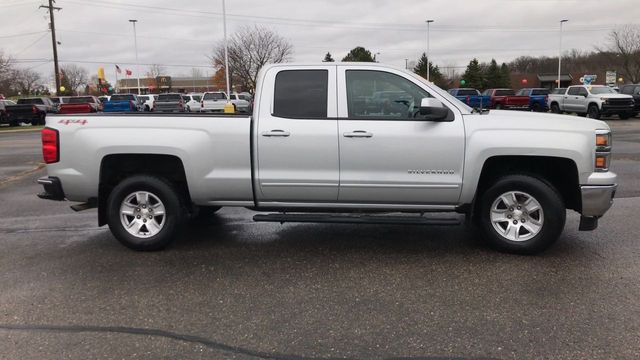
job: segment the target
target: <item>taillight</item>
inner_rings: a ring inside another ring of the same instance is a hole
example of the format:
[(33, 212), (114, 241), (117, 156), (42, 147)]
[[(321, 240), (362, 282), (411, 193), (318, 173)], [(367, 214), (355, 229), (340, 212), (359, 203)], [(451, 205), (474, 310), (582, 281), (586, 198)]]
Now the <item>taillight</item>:
[(59, 135), (58, 130), (53, 129), (49, 128), (44, 128), (41, 132), (43, 158), (45, 163), (48, 164), (54, 163), (59, 161)]
[(470, 98), (471, 100), (470, 96), (467, 96), (466, 98), (466, 102), (469, 106), (470, 102)]
[(38, 109), (34, 104), (32, 107), (32, 112), (33, 114), (37, 114), (38, 113)]
[(544, 100), (545, 103), (549, 102), (548, 101), (548, 95), (545, 95)]
[(135, 105), (134, 101), (130, 100), (130, 110), (133, 111), (135, 110)]

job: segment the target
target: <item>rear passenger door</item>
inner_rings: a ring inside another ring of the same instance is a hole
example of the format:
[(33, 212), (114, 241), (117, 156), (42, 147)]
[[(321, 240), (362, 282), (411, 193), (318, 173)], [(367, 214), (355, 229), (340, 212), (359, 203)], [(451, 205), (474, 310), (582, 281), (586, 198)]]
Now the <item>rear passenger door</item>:
[(311, 67), (299, 66), (271, 67), (265, 74), (262, 84), (260, 102), (256, 109), (257, 123), (257, 132), (254, 136), (257, 156), (257, 185), (256, 195), (259, 202), (336, 202), (338, 197), (339, 177), (338, 128), (337, 122), (336, 87), (336, 66)]

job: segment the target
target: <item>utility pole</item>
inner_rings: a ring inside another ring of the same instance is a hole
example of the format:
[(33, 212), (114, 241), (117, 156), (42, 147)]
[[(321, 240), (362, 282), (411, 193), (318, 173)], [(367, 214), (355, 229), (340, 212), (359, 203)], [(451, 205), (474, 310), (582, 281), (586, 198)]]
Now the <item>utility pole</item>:
[(564, 19), (560, 21), (560, 26), (559, 39), (560, 37), (559, 44), (559, 52), (558, 67), (558, 71), (557, 88), (561, 88), (561, 68), (562, 48), (562, 35), (563, 23), (570, 21), (568, 19)]
[(49, 0), (49, 5), (47, 6), (42, 5), (38, 8), (44, 8), (48, 9), (50, 16), (50, 27), (52, 38), (53, 51), (54, 65), (54, 73), (56, 88), (56, 93), (60, 91), (60, 77), (58, 60), (57, 49), (56, 33), (55, 28), (55, 23), (53, 10), (60, 11), (62, 8), (54, 6), (55, 0)]
[(426, 53), (427, 65), (427, 81), (430, 81), (430, 64), (429, 60), (430, 42), (430, 24), (434, 22), (435, 21), (431, 19), (427, 19), (429, 20), (426, 20), (427, 26), (427, 49)]
[(135, 55), (136, 63), (136, 67), (137, 87), (137, 91), (138, 95), (141, 95), (140, 80), (139, 66), (138, 55), (137, 41), (136, 24), (138, 20), (134, 19), (130, 19), (129, 22), (131, 22), (133, 26), (134, 38)]

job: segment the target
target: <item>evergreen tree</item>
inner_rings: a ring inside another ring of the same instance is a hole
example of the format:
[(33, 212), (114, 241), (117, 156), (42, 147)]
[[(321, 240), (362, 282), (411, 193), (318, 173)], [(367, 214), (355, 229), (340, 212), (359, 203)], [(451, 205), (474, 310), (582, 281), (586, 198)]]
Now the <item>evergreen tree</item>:
[(490, 89), (504, 87), (503, 75), (500, 68), (499, 68), (495, 59), (492, 59), (489, 65), (486, 70), (485, 76), (486, 82), (486, 88)]
[[(442, 87), (446, 87), (446, 82), (442, 73), (437, 65), (434, 66), (430, 60), (428, 63), (429, 69), (429, 80), (436, 84), (437, 86)], [(413, 72), (417, 74), (426, 79), (427, 77), (427, 58), (426, 53), (423, 53), (416, 66), (414, 67)]]
[(478, 61), (475, 57), (468, 65), (464, 74), (463, 75), (462, 79), (465, 80), (465, 87), (474, 88), (480, 90), (484, 88), (484, 84), (482, 70)]
[(323, 60), (323, 62), (333, 62), (335, 61), (332, 57), (330, 53), (331, 52), (327, 52)]
[(371, 52), (363, 47), (359, 46), (350, 51), (342, 60), (344, 62), (375, 62), (375, 56), (372, 56)]
[(511, 73), (509, 68), (507, 64), (506, 63), (502, 63), (500, 70), (501, 76), (501, 87), (510, 88), (511, 86)]

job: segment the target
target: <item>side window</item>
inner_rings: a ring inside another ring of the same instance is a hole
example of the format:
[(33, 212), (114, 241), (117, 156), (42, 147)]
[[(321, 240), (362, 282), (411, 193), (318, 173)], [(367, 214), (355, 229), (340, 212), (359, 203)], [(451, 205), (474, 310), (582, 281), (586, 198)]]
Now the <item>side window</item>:
[(625, 94), (632, 94), (633, 92), (633, 86), (623, 86), (620, 91), (620, 93)]
[(328, 88), (328, 70), (285, 70), (279, 72), (276, 76), (274, 98), (274, 116), (294, 118), (327, 118)]
[(588, 91), (584, 88), (580, 87), (582, 88), (579, 88), (579, 95), (585, 96), (585, 97), (589, 95)]
[(410, 81), (400, 76), (386, 72), (369, 70), (346, 70), (347, 103), (349, 118), (403, 119), (413, 119), (420, 106), (422, 98), (432, 97), (429, 93)]
[(578, 87), (572, 87), (568, 89), (567, 95), (579, 95), (580, 93), (580, 88)]

